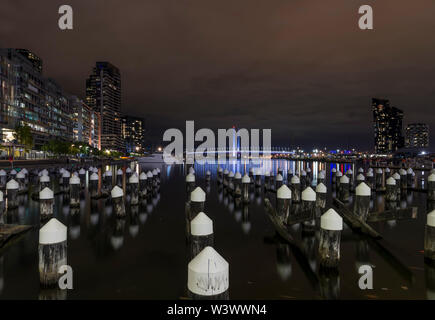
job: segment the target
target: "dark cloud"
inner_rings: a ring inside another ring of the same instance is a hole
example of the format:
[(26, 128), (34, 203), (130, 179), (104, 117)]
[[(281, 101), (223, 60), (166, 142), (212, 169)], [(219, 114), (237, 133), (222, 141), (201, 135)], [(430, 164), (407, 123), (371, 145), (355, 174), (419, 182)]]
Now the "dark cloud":
[[(353, 145), (363, 148), (372, 148), (371, 97), (386, 97), (396, 106), (405, 110), (405, 122), (428, 122), (433, 129), (430, 137), (435, 141), (434, 84), (435, 67), (434, 63), (435, 47), (431, 33), (435, 28), (435, 1), (423, 0), (412, 3), (402, 0), (367, 1), (261, 0), (218, 1), (214, 0), (128, 0), (68, 1), (74, 10), (74, 30), (64, 32), (57, 28), (57, 9), (64, 1), (37, 1), (3, 0), (0, 15), (0, 45), (4, 47), (22, 47), (32, 49), (44, 59), (44, 74), (56, 79), (71, 93), (84, 96), (86, 78), (96, 60), (109, 60), (121, 69), (123, 85), (123, 111), (147, 117), (150, 133), (158, 140), (166, 127), (184, 127), (185, 120), (195, 120), (196, 127), (225, 128), (232, 126), (251, 128), (272, 128), (272, 136), (275, 143), (320, 147), (324, 145), (330, 147)], [(373, 5), (375, 31), (360, 31), (357, 26), (359, 5), (368, 4)]]

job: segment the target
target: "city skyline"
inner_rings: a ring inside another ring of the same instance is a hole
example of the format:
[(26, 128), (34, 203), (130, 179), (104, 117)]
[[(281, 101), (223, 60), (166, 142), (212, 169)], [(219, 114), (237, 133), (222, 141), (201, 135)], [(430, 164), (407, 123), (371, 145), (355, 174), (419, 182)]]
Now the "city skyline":
[[(399, 15), (404, 9), (392, 2), (373, 5), (376, 14), (374, 31), (361, 32), (356, 25), (357, 7), (349, 3), (340, 3), (340, 9), (336, 14), (328, 8), (334, 4), (299, 3), (298, 10), (310, 11), (305, 15), (294, 14), (292, 4), (279, 2), (272, 4), (260, 0), (257, 6), (245, 6), (242, 1), (230, 8), (214, 3), (196, 3), (194, 11), (189, 13), (188, 8), (177, 4), (153, 4), (145, 2), (133, 2), (129, 7), (110, 1), (102, 5), (95, 3), (83, 10), (84, 3), (74, 2), (75, 16), (74, 30), (66, 32), (57, 29), (57, 5), (28, 3), (20, 7), (20, 15), (11, 20), (16, 5), (10, 1), (4, 4), (1, 33), (2, 47), (17, 47), (30, 49), (43, 59), (45, 74), (57, 80), (67, 91), (84, 98), (85, 80), (96, 61), (109, 61), (121, 69), (123, 86), (122, 112), (148, 119), (148, 134), (155, 140), (161, 139), (164, 130), (171, 127), (182, 128), (186, 120), (195, 120), (199, 127), (228, 128), (234, 125), (241, 128), (272, 128), (272, 144), (307, 147), (324, 147), (351, 146), (366, 150), (374, 149), (370, 102), (373, 97), (386, 98), (405, 113), (404, 129), (408, 123), (425, 122), (431, 127), (435, 127), (435, 117), (427, 111), (435, 100), (435, 86), (431, 61), (435, 48), (425, 42), (424, 31), (435, 23), (426, 13), (432, 4), (428, 5), (404, 25)], [(152, 16), (174, 16), (168, 26)], [(127, 21), (121, 26), (109, 23), (114, 16)], [(245, 22), (232, 17), (232, 13), (245, 12)], [(26, 31), (28, 27), (42, 35), (36, 39)], [(94, 21), (93, 11), (100, 12), (98, 22)], [(210, 40), (208, 47), (203, 45), (205, 38)], [(430, 141), (434, 140), (434, 132), (430, 131)], [(306, 19), (311, 25), (303, 28)], [(400, 41), (395, 35), (401, 34)]]

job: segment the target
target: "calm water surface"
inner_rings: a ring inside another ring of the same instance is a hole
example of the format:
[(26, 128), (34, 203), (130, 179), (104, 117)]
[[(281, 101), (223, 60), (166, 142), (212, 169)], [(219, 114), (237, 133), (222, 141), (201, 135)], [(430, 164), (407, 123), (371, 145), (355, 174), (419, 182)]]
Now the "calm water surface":
[[(342, 234), (341, 259), (338, 276), (325, 275), (319, 272), (315, 255), (317, 244), (316, 236), (303, 236), (300, 225), (293, 227), (292, 232), (303, 245), (306, 254), (302, 257), (294, 253), (290, 247), (278, 237), (264, 210), (264, 192), (252, 196), (252, 202), (245, 208), (236, 210), (233, 201), (219, 190), (216, 181), (216, 166), (195, 165), (197, 184), (207, 192), (206, 213), (214, 221), (215, 249), (230, 263), (230, 299), (419, 299), (434, 298), (435, 268), (425, 265), (423, 257), (424, 226), (427, 210), (426, 195), (422, 193), (409, 193), (400, 206), (405, 207), (418, 206), (418, 219), (412, 220), (383, 222), (372, 224), (385, 238), (377, 243), (357, 235), (345, 226)], [(188, 250), (185, 240), (185, 219), (184, 208), (187, 197), (184, 180), (186, 167), (182, 165), (169, 166), (157, 164), (137, 165), (132, 162), (131, 167), (139, 171), (159, 167), (161, 171), (161, 185), (158, 195), (137, 207), (126, 206), (128, 212), (126, 220), (118, 220), (112, 212), (110, 202), (106, 200), (91, 201), (86, 193), (78, 213), (74, 213), (58, 194), (55, 200), (55, 217), (68, 226), (68, 263), (73, 269), (74, 289), (62, 294), (56, 293), (58, 298), (77, 299), (177, 299), (186, 297)], [(19, 241), (0, 251), (0, 299), (38, 299), (53, 296), (52, 292), (41, 290), (39, 284), (38, 257), (39, 203), (34, 201), (28, 196), (23, 196), (19, 209), (7, 213), (6, 221), (34, 225), (34, 229), (26, 234)], [(358, 268), (362, 263), (374, 266), (374, 289), (362, 291), (358, 286)], [(279, 166), (290, 171), (296, 171), (308, 164), (276, 160), (266, 165), (276, 171)], [(309, 164), (313, 172), (326, 168), (328, 178), (333, 165), (313, 162)], [(244, 173), (249, 167), (239, 161), (222, 167)], [(383, 196), (374, 196), (373, 210), (378, 210), (384, 206)], [(205, 181), (205, 170), (212, 171), (212, 181), (208, 186)], [(359, 166), (339, 165), (342, 171), (351, 167), (355, 174)], [(331, 189), (328, 181), (328, 202), (331, 203)], [(106, 167), (115, 173), (116, 168)]]

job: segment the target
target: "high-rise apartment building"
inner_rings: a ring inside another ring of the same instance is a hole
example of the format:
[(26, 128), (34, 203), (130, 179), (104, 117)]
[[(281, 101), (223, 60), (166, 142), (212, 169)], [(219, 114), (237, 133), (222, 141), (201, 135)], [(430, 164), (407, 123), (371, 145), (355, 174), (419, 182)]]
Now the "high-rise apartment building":
[(97, 149), (101, 149), (101, 131), (100, 133), (101, 126), (100, 122), (101, 120), (99, 112), (96, 111), (83, 102), (84, 101), (75, 96), (71, 96), (70, 100), (73, 110), (73, 114), (74, 126), (73, 133), (74, 141), (84, 142)]
[(101, 145), (102, 149), (120, 150), (124, 149), (121, 133), (121, 76), (118, 68), (108, 62), (96, 62), (96, 66), (93, 69), (92, 73), (86, 81), (86, 103), (96, 111), (100, 113), (101, 121)]
[(3, 142), (13, 141), (13, 131), (16, 126), (27, 125), (33, 130), (34, 144), (37, 149), (52, 139), (72, 140), (73, 132), (72, 110), (66, 94), (58, 84), (52, 79), (43, 77), (42, 60), (29, 50), (21, 49), (0, 49), (0, 120), (1, 138)]
[(427, 124), (419, 123), (411, 123), (413, 124), (408, 124), (405, 130), (405, 146), (409, 148), (425, 148), (429, 147), (429, 127)]
[(391, 153), (396, 151), (404, 145), (404, 139), (402, 133), (403, 110), (390, 106), (389, 100), (372, 98), (372, 106), (374, 121), (374, 136), (375, 152), (379, 154)]
[(142, 151), (145, 147), (144, 143), (145, 135), (145, 122), (143, 118), (135, 117), (126, 115), (122, 119), (122, 136), (125, 144), (125, 148), (127, 152), (138, 152)]

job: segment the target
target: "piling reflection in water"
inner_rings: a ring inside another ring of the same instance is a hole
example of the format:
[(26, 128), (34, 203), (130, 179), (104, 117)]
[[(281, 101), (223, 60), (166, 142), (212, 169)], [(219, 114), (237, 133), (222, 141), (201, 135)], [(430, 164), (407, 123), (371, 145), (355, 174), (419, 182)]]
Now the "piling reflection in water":
[(115, 221), (113, 233), (111, 237), (111, 243), (112, 247), (114, 250), (118, 250), (123, 246), (124, 242), (124, 236), (125, 226), (126, 222), (124, 218), (116, 218)]
[(319, 273), (319, 278), (320, 294), (323, 299), (334, 300), (340, 298), (340, 275), (338, 269), (324, 268), (320, 268)]
[(290, 279), (292, 274), (291, 254), (291, 250), (289, 245), (284, 243), (278, 243), (276, 246), (276, 266), (278, 274), (282, 281), (286, 281)]

